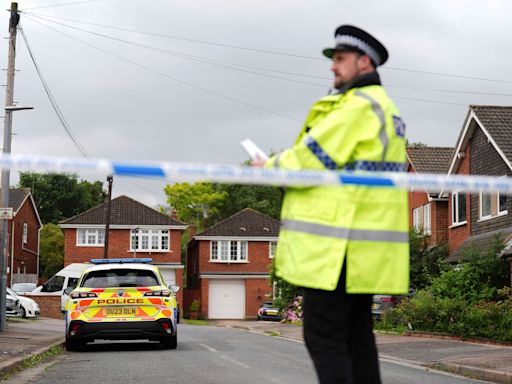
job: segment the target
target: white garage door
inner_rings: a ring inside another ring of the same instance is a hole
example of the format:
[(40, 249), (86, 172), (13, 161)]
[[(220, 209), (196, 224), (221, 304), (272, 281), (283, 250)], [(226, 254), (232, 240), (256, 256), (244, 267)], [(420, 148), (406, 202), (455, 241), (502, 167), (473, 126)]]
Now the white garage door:
[(208, 316), (211, 319), (241, 319), (245, 318), (245, 280), (216, 280), (209, 280)]
[(161, 273), (166, 285), (168, 285), (167, 286), (171, 284), (175, 285), (176, 283), (176, 270), (174, 269), (165, 269), (161, 267), (159, 267)]

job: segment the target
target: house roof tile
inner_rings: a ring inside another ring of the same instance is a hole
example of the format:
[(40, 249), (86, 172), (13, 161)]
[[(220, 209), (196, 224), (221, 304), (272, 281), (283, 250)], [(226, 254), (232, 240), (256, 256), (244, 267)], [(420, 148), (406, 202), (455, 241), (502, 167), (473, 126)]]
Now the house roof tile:
[(19, 209), (22, 203), (25, 199), (30, 193), (30, 189), (28, 188), (22, 188), (18, 189), (9, 189), (9, 207), (16, 211)]
[(269, 217), (251, 208), (247, 208), (222, 221), (208, 229), (196, 235), (202, 237), (277, 237), (279, 232), (280, 225), (279, 221)]
[(493, 241), (496, 237), (500, 238), (506, 245), (504, 256), (510, 256), (511, 252), (510, 247), (510, 243), (512, 239), (512, 227), (500, 229), (471, 236), (466, 239), (461, 246), (448, 257), (447, 261), (451, 263), (460, 261), (464, 260), (465, 254), (465, 250), (470, 247), (476, 247), (478, 250), (483, 251), (487, 250)]
[(475, 112), (478, 119), (489, 133), (506, 157), (511, 163), (512, 159), (512, 106), (493, 106), (473, 105), (469, 107)]
[[(186, 224), (170, 217), (126, 196), (120, 196), (111, 200), (111, 210), (110, 225), (178, 225), (182, 226)], [(105, 224), (105, 215), (107, 207), (107, 202), (97, 206), (75, 216), (60, 222), (60, 224), (75, 224), (79, 225), (90, 224)]]
[(407, 154), (408, 158), (417, 173), (447, 173), (450, 165), (454, 148), (452, 147), (407, 147)]

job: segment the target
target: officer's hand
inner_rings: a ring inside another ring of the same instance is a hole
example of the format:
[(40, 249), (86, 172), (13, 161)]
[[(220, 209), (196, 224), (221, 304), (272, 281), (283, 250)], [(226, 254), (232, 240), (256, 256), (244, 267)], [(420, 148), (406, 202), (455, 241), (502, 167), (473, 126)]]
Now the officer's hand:
[(256, 158), (252, 160), (251, 161), (251, 166), (256, 167), (263, 167), (266, 162), (266, 160), (257, 155), (256, 154)]

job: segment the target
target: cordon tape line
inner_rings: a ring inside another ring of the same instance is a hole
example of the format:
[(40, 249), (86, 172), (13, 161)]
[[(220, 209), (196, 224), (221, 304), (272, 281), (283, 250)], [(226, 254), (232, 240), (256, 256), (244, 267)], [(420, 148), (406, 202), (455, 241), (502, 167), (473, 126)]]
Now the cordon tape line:
[(429, 174), (382, 172), (347, 172), (310, 170), (294, 171), (275, 168), (267, 169), (229, 165), (218, 165), (194, 163), (117, 161), (106, 159), (95, 159), (26, 155), (0, 155), (0, 168), (24, 171), (67, 173), (87, 173), (139, 177), (153, 177), (175, 182), (181, 182), (208, 181), (222, 183), (254, 184), (284, 186), (345, 185), (364, 185), (368, 186), (401, 188), (410, 190), (484, 192), (498, 192), (506, 194), (512, 194), (512, 177), (489, 176)]

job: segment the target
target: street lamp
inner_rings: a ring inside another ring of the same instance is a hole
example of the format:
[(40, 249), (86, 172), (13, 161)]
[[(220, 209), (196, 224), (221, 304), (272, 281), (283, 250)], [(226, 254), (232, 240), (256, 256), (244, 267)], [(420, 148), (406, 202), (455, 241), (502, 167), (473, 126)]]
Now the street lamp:
[(136, 227), (132, 229), (134, 235), (132, 235), (132, 240), (133, 254), (133, 258), (136, 258), (136, 253), (138, 245), (138, 232), (140, 228), (138, 227)]

